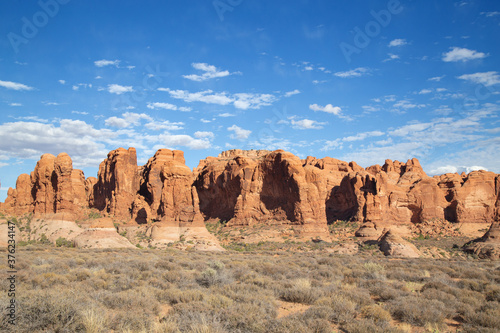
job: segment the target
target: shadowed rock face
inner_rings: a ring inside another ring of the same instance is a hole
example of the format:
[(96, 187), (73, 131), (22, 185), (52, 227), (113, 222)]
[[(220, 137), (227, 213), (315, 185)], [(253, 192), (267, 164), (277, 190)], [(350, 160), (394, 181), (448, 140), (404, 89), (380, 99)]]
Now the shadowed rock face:
[(195, 183), (200, 201), (200, 207), (203, 214), (208, 218), (215, 218), (228, 221), (228, 226), (249, 226), (259, 224), (291, 224), (299, 226), (303, 232), (322, 229), (326, 232), (325, 202), (324, 198), (325, 188), (324, 180), (317, 169), (309, 165), (304, 166), (301, 160), (293, 154), (278, 150), (274, 152), (254, 152), (244, 153), (240, 151), (232, 151), (223, 153), (217, 158), (210, 158), (201, 162), (196, 172), (198, 173)]
[(119, 148), (110, 152), (105, 160), (100, 165), (98, 175), (98, 180), (94, 187), (94, 201), (93, 206), (99, 210), (107, 212), (112, 215), (123, 218), (131, 218), (130, 208), (134, 200), (139, 189), (139, 180), (136, 151), (134, 147), (127, 150), (123, 148)]

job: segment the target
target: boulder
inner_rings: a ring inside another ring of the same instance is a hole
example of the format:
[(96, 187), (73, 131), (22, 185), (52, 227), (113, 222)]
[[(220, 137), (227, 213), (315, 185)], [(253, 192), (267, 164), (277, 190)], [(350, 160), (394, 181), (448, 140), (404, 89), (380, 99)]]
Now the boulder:
[(464, 245), (464, 251), (468, 253), (476, 254), (479, 258), (484, 259), (500, 260), (500, 221), (494, 221), (491, 225), (488, 231), (480, 238), (468, 243)]
[(383, 233), (383, 235), (379, 238), (378, 242), (380, 250), (387, 256), (399, 257), (412, 258), (417, 258), (421, 256), (421, 252), (412, 244), (405, 240), (400, 236), (389, 229)]

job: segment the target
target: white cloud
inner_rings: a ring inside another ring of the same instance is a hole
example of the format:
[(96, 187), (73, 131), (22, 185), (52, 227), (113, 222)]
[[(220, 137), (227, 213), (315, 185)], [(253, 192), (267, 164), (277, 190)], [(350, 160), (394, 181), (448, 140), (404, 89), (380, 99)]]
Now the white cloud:
[(215, 93), (211, 90), (207, 90), (195, 93), (191, 93), (186, 90), (171, 90), (168, 88), (158, 88), (159, 91), (165, 91), (169, 93), (171, 97), (177, 99), (181, 99), (188, 103), (193, 102), (201, 102), (209, 104), (227, 105), (235, 101), (226, 94), (228, 93)]
[(18, 83), (10, 81), (1, 81), (0, 79), (0, 86), (5, 88), (20, 91), (24, 90), (26, 91), (33, 90), (34, 88), (21, 83)]
[(158, 140), (164, 144), (168, 148), (175, 148), (181, 146), (187, 147), (194, 150), (205, 149), (211, 148), (211, 143), (206, 139), (196, 139), (188, 135), (174, 135), (167, 133), (165, 133), (158, 136)]
[(214, 134), (213, 132), (205, 131), (198, 131), (194, 133), (194, 136), (197, 138), (203, 138), (212, 139), (214, 138)]
[(295, 90), (287, 92), (286, 92), (284, 96), (286, 97), (290, 97), (297, 94), (300, 94), (300, 91), (296, 89)]
[(63, 85), (67, 82), (64, 80), (58, 80), (59, 83)]
[(444, 74), (443, 76), (439, 76), (430, 78), (427, 80), (431, 81), (440, 82), (445, 76)]
[(384, 135), (386, 133), (379, 131), (369, 131), (371, 132), (367, 132), (359, 133), (353, 136), (349, 136), (342, 139), (342, 141), (346, 142), (359, 141), (363, 140), (369, 137), (375, 137)]
[(423, 89), (421, 90), (417, 93), (422, 95), (424, 94), (428, 94), (432, 92), (432, 90), (430, 89)]
[(364, 105), (366, 106), (362, 106), (363, 110), (366, 112), (376, 112), (381, 110), (380, 107), (378, 107), (370, 105)]
[(314, 111), (317, 112), (317, 111), (324, 112), (335, 115), (336, 116), (342, 119), (349, 120), (353, 120), (350, 117), (342, 114), (342, 110), (341, 108), (337, 106), (333, 106), (332, 104), (328, 104), (325, 106), (321, 106), (317, 104), (311, 104), (313, 105), (309, 105), (309, 109)]
[(177, 106), (169, 103), (164, 103), (156, 102), (154, 103), (149, 103), (147, 104), (147, 108), (152, 109), (160, 108), (168, 110), (177, 110)]
[[(92, 166), (98, 165), (106, 156), (108, 151), (105, 147), (105, 142), (117, 136), (117, 134), (107, 129), (98, 130), (91, 125), (79, 120), (62, 119), (57, 123), (24, 122), (24, 121), (0, 124), (0, 154), (4, 154), (12, 158), (20, 158), (39, 159), (40, 155), (47, 153), (51, 153), (56, 155), (62, 152), (66, 152), (72, 157), (75, 167)], [(23, 132), (23, 136), (18, 134)]]
[(253, 131), (243, 129), (236, 125), (232, 125), (232, 126), (227, 128), (228, 131), (232, 131), (235, 133), (230, 136), (233, 139), (244, 140), (248, 138), (252, 132)]
[(169, 131), (178, 130), (182, 130), (185, 123), (181, 122), (171, 122), (167, 120), (168, 121), (160, 121), (162, 122), (155, 121), (151, 121), (146, 124), (145, 127), (151, 130), (156, 130), (154, 131), (163, 130)]
[(467, 173), (467, 174), (473, 171), (482, 170), (486, 170), (487, 172), (487, 169), (481, 166), (459, 166), (445, 165), (447, 166), (442, 166), (432, 170), (428, 173), (431, 175), (441, 175), (447, 173), (457, 173), (461, 174), (463, 172)]
[(90, 114), (87, 112), (75, 111), (71, 111), (72, 114), (86, 115)]
[(211, 90), (209, 90), (193, 93), (186, 90), (172, 90), (168, 88), (158, 88), (158, 90), (168, 92), (172, 98), (181, 99), (188, 103), (193, 102), (201, 102), (209, 104), (227, 105), (232, 103), (237, 108), (246, 110), (247, 109), (258, 109), (261, 107), (270, 105), (278, 99), (275, 96), (270, 94), (240, 93), (230, 95), (225, 92), (219, 93), (215, 93)]
[(120, 60), (109, 60), (101, 59), (103, 60), (94, 61), (95, 66), (99, 67), (112, 66), (118, 67), (120, 62)]
[(391, 47), (403, 46), (408, 44), (405, 39), (395, 39), (391, 41), (388, 46)]
[(500, 12), (496, 11), (492, 12), (482, 12), (479, 14), (484, 15), (487, 17), (492, 17), (500, 15)]
[(471, 74), (468, 74), (462, 75), (458, 77), (459, 79), (471, 81), (478, 84), (483, 84), (486, 86), (491, 86), (500, 83), (500, 75), (495, 71), (491, 71), (489, 72), (483, 72)]
[(108, 89), (107, 89), (109, 93), (118, 94), (118, 95), (129, 92), (133, 92), (134, 91), (132, 86), (124, 86), (116, 84), (110, 84), (109, 86), (108, 84)]
[(288, 118), (291, 122), (291, 124), (293, 128), (302, 130), (309, 129), (322, 129), (323, 127), (326, 123), (308, 119), (295, 120), (297, 116), (292, 116)]
[(241, 93), (238, 93), (233, 95), (235, 99), (233, 103), (235, 107), (243, 110), (250, 109), (259, 109), (263, 106), (269, 106), (278, 99), (274, 95), (268, 94)]
[(224, 77), (231, 75), (237, 74), (241, 74), (240, 72), (236, 72), (232, 73), (226, 70), (222, 71), (218, 69), (214, 66), (206, 63), (192, 63), (192, 67), (201, 71), (206, 72), (201, 75), (192, 74), (190, 75), (183, 75), (184, 78), (194, 81), (200, 82), (215, 78), (219, 78)]
[(342, 110), (341, 108), (337, 106), (333, 106), (332, 104), (328, 104), (325, 106), (321, 106), (317, 104), (311, 104), (313, 105), (309, 105), (309, 109), (310, 109), (316, 112), (317, 111), (325, 112), (328, 113), (333, 114), (337, 116), (341, 116), (342, 112)]
[(394, 54), (390, 53), (388, 53), (388, 58), (384, 59), (383, 62), (391, 61), (392, 60), (400, 59), (399, 55)]
[(406, 100), (400, 100), (393, 105), (394, 108), (399, 109), (407, 110), (417, 108), (423, 108), (427, 106), (424, 104), (419, 104), (411, 103), (410, 101)]
[(122, 118), (119, 118), (114, 116), (107, 119), (105, 121), (106, 126), (109, 126), (121, 128), (125, 128), (139, 125), (141, 120), (142, 119), (151, 121), (152, 119), (149, 115), (142, 113), (142, 114), (127, 112), (122, 114)]
[(345, 78), (360, 77), (364, 75), (368, 75), (370, 73), (370, 69), (365, 67), (360, 67), (349, 71), (341, 72), (337, 72), (333, 74), (338, 77)]
[(222, 113), (217, 115), (220, 117), (232, 117), (236, 116), (235, 114), (227, 113)]
[(57, 102), (42, 101), (41, 103), (45, 105), (46, 106), (58, 106), (62, 104)]
[(17, 103), (13, 102), (15, 103), (9, 103), (9, 106), (18, 107), (18, 106), (22, 106), (22, 104), (21, 103)]
[(464, 48), (454, 47), (448, 52), (443, 54), (443, 56), (442, 60), (446, 62), (455, 62), (460, 61), (464, 62), (476, 59), (486, 58), (489, 55), (487, 54), (473, 50), (468, 49)]
[(72, 90), (76, 91), (79, 90), (79, 86), (75, 85), (73, 85), (72, 88)]

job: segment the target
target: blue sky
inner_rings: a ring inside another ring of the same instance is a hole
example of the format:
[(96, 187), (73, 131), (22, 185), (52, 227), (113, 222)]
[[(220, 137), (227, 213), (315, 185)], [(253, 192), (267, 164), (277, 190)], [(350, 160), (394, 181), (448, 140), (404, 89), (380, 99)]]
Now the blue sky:
[(66, 0), (17, 1), (1, 2), (0, 39), (0, 161), (1, 200), (5, 199), (7, 187), (14, 187), (18, 174), (32, 171), (41, 154), (67, 152), (73, 158), (74, 167), (83, 169), (87, 177), (96, 175), (99, 164), (113, 148), (133, 146), (137, 148), (139, 164), (144, 164), (160, 147), (184, 150), (188, 166), (195, 167), (199, 160), (228, 149), (284, 149), (300, 156), (333, 157), (348, 161), (354, 160), (364, 167), (391, 159), (419, 158), (426, 172), (434, 174), (483, 168), (500, 173), (500, 42), (500, 1), (459, 1), (305, 1), (218, 0), (212, 1), (91, 1)]

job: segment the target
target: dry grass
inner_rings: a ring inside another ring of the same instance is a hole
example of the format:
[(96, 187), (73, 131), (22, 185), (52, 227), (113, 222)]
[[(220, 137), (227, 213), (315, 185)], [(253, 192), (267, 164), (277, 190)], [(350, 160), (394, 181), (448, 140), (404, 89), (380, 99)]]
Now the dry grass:
[[(330, 332), (339, 330), (345, 332), (404, 332), (406, 327), (418, 327), (418, 331), (448, 331), (448, 322), (458, 323), (460, 330), (466, 332), (496, 332), (500, 330), (500, 265), (494, 262), (465, 259), (417, 259), (391, 260), (362, 253), (355, 256), (332, 255), (319, 252), (294, 253), (280, 252), (252, 252), (198, 253), (173, 250), (92, 250), (56, 247), (38, 244), (18, 248), (18, 279), (17, 283), (18, 321), (14, 331), (2, 317), (0, 331), (21, 332)], [(281, 302), (295, 303), (305, 310), (283, 317), (278, 315)], [(1, 304), (8, 302), (6, 292), (0, 295)], [(0, 264), (2, 272), (6, 272), (5, 264)]]

